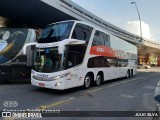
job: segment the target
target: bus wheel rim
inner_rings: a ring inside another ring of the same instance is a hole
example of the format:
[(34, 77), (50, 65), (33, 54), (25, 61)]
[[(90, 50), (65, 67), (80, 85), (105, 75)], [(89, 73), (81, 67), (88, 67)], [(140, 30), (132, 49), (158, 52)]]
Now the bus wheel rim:
[(96, 80), (96, 84), (99, 85), (100, 85), (101, 79), (100, 75), (97, 75)]
[(85, 79), (85, 86), (87, 89), (90, 85), (90, 77), (87, 76)]

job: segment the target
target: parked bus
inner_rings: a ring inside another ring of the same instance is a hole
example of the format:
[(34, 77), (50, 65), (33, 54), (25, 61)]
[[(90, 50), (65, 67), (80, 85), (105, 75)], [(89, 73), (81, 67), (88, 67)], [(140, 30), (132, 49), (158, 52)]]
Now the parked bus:
[(79, 86), (83, 86), (85, 88), (89, 88), (93, 84), (98, 86), (104, 81), (124, 77), (129, 78), (136, 74), (137, 70), (137, 47), (111, 34), (106, 32), (86, 23), (79, 21), (61, 21), (63, 22), (58, 22), (47, 26), (42, 33), (41, 36), (36, 45), (34, 59), (34, 66), (31, 73), (31, 81), (32, 85), (40, 87), (62, 90)]
[[(27, 46), (27, 44), (34, 42), (36, 42), (36, 34), (35, 30), (31, 29), (21, 28), (0, 28), (0, 82), (5, 82), (3, 81), (22, 79), (26, 79), (30, 78), (31, 71), (31, 67), (33, 64), (33, 54), (34, 46)], [(25, 55), (24, 53), (25, 51)], [(23, 50), (24, 49), (26, 50)]]

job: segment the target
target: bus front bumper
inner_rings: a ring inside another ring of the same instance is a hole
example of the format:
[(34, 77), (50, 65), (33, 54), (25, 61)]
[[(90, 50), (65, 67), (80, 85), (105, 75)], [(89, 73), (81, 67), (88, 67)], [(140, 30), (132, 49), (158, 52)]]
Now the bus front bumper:
[(37, 80), (33, 78), (31, 78), (31, 84), (38, 87), (47, 88), (51, 89), (64, 90), (65, 89), (65, 85), (64, 81), (60, 80), (52, 81), (43, 81)]

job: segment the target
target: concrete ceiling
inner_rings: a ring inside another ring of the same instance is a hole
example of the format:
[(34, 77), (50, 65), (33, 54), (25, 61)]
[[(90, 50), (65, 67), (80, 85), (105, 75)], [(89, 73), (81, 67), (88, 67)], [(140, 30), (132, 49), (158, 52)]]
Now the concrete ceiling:
[(39, 0), (0, 0), (0, 16), (4, 17), (15, 22), (16, 23), (28, 24), (32, 26), (38, 27), (42, 27), (42, 28), (48, 24), (59, 21), (75, 19), (71, 16), (47, 4)]
[[(34, 27), (38, 27), (42, 28), (48, 24), (59, 21), (70, 20), (77, 19), (65, 13), (43, 2), (39, 0), (0, 0), (0, 16), (4, 17), (10, 20), (16, 22), (14, 23), (26, 24)], [(144, 46), (146, 45), (140, 45), (142, 46), (138, 47), (138, 53), (141, 55), (145, 55), (149, 54), (156, 53), (160, 54), (160, 50), (152, 47)]]

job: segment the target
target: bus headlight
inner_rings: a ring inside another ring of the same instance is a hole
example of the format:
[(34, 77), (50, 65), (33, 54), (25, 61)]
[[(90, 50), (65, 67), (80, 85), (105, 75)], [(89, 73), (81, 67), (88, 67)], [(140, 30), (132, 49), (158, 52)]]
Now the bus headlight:
[(58, 80), (67, 76), (71, 73), (69, 72), (70, 73), (67, 73), (57, 76), (51, 78), (55, 81), (56, 80)]
[(63, 83), (61, 82), (57, 83), (56, 82), (55, 86), (59, 86)]
[(60, 76), (56, 76), (51, 78), (54, 80), (55, 82), (55, 80), (59, 80), (60, 78)]

